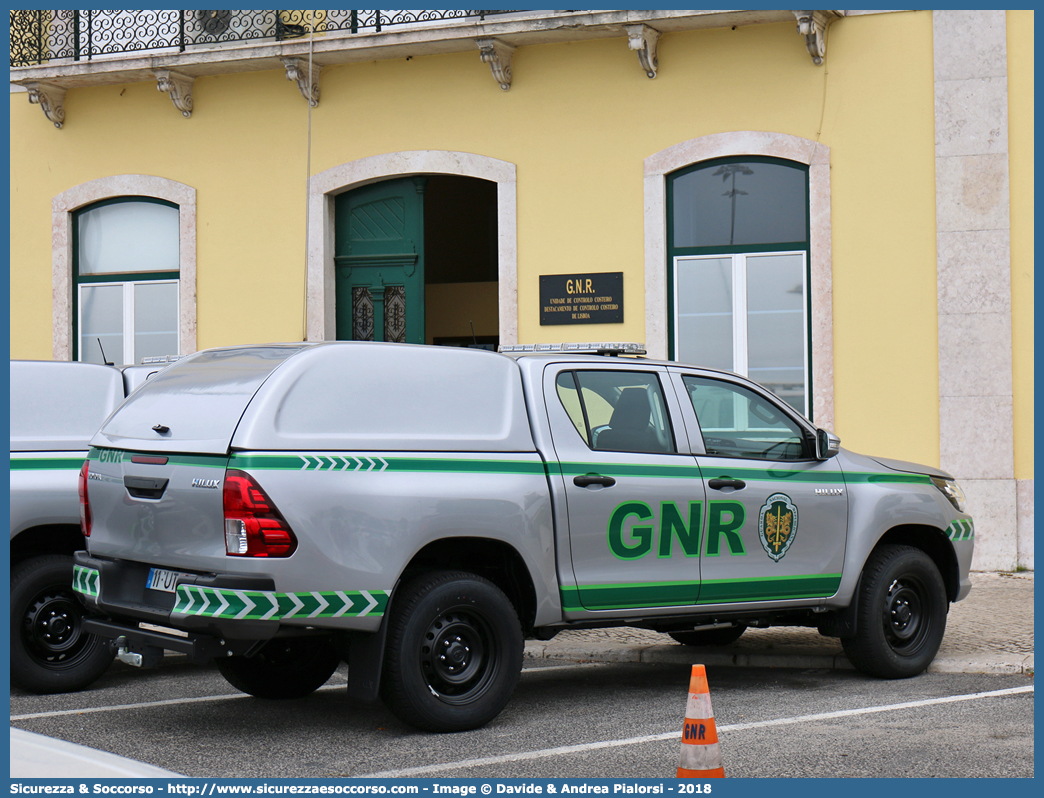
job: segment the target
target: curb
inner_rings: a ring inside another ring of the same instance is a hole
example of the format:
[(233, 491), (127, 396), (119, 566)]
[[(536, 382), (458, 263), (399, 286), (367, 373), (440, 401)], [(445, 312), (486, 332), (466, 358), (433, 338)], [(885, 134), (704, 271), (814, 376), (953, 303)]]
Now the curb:
[[(603, 643), (599, 645), (526, 641), (525, 656), (533, 659), (565, 660), (581, 662), (682, 664), (690, 666), (697, 655), (702, 664), (710, 666), (855, 670), (843, 653), (819, 652), (804, 650), (776, 650), (764, 653), (727, 647), (690, 648), (678, 645), (636, 645)], [(1034, 654), (986, 653), (982, 654), (939, 654), (926, 671), (932, 673), (1007, 674), (1034, 674)]]

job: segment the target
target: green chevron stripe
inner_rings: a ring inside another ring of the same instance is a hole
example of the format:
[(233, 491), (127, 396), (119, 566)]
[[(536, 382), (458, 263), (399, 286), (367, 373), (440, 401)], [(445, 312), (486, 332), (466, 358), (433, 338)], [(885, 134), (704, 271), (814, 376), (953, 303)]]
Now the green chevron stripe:
[(98, 570), (76, 565), (74, 568), (72, 588), (76, 592), (94, 598), (98, 597), (100, 590), (100, 573)]
[(234, 453), (229, 460), (228, 467), (255, 470), (321, 471), (361, 473), (484, 473), (545, 475), (544, 463), (538, 459), (520, 460), (386, 457), (356, 453), (317, 452), (319, 453), (281, 454)]
[(11, 458), (10, 467), (12, 471), (21, 470), (33, 471), (38, 470), (79, 470), (83, 465), (85, 457), (74, 457)]
[(564, 611), (608, 610), (650, 607), (697, 605), (750, 601), (775, 601), (808, 598), (828, 597), (836, 593), (841, 581), (841, 574), (770, 577), (746, 579), (708, 580), (698, 583), (681, 582), (665, 583), (588, 585), (561, 588), (560, 593)]
[(947, 537), (952, 541), (956, 542), (974, 539), (974, 523), (972, 519), (958, 519), (950, 523), (946, 530)]
[(388, 591), (323, 591), (291, 593), (202, 587), (197, 585), (181, 584), (177, 587), (174, 613), (185, 615), (238, 620), (276, 620), (374, 616), (379, 617), (385, 613), (389, 598)]

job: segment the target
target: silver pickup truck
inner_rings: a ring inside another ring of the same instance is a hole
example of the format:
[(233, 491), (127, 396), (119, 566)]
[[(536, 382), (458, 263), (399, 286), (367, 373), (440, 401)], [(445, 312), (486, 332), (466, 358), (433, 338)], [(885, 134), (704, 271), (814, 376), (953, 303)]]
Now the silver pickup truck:
[(169, 649), (215, 663), (236, 689), (268, 698), (303, 696), (322, 686), (342, 659), (349, 663), (349, 693), (368, 700), (380, 696), (402, 721), (430, 731), (470, 730), (491, 721), (507, 703), (519, 676), (525, 636), (547, 639), (566, 628), (632, 626), (661, 631), (683, 645), (724, 644), (750, 627), (803, 625), (840, 638), (851, 661), (868, 674), (889, 678), (913, 676), (928, 667), (943, 637), (949, 603), (967, 596), (974, 528), (953, 478), (935, 468), (857, 455), (757, 384), (722, 371), (624, 356), (608, 345), (597, 356), (543, 346), (509, 354), (390, 344), (328, 342), (224, 348), (198, 353), (163, 371), (127, 400), (96, 434), (80, 481), (88, 551), (76, 553), (74, 587), (88, 608), (87, 630), (115, 640), (124, 660), (148, 665)]
[(71, 591), (73, 553), (85, 547), (81, 533), (77, 478), (87, 456), (88, 442), (108, 415), (124, 400), (126, 394), (158, 370), (156, 366), (117, 367), (75, 362), (10, 361), (10, 432), (11, 680), (18, 688), (48, 694), (82, 689), (102, 674), (115, 656), (107, 641), (81, 633), (82, 606)]

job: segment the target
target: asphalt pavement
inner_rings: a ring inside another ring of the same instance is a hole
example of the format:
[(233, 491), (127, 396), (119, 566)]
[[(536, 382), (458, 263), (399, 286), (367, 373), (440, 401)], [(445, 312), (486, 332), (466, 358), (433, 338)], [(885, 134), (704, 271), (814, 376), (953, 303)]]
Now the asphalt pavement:
[[(764, 629), (748, 629), (738, 641), (727, 646), (688, 647), (676, 643), (665, 634), (640, 629), (620, 628), (561, 632), (550, 641), (526, 641), (527, 657), (598, 662), (622, 662), (699, 663), (717, 666), (852, 669), (838, 639), (821, 636), (815, 629), (779, 627)], [(1009, 573), (971, 573), (972, 589), (968, 597), (951, 606), (941, 647), (928, 672), (946, 673), (1034, 674), (1034, 572)]]

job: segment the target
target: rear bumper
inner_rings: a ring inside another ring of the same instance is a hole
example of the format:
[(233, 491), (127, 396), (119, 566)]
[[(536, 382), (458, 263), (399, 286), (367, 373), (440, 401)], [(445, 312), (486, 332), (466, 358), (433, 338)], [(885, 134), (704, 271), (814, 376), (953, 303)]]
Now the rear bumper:
[[(101, 616), (121, 624), (119, 634), (111, 634), (100, 628), (91, 632), (103, 637), (119, 637), (142, 622), (231, 641), (264, 641), (275, 636), (281, 626), (278, 618), (264, 618), (262, 613), (248, 611), (264, 604), (256, 597), (274, 594), (274, 580), (265, 576), (224, 574), (184, 574), (178, 581), (177, 592), (171, 593), (145, 589), (150, 566), (144, 563), (95, 557), (83, 551), (74, 554), (74, 590), (94, 620)], [(165, 647), (171, 650), (183, 650), (176, 644)]]
[[(387, 627), (383, 622), (390, 595), (382, 591), (336, 591), (332, 593), (288, 594), (275, 592), (272, 578), (229, 574), (185, 574), (178, 579), (176, 594), (145, 589), (149, 568), (148, 564), (94, 557), (83, 551), (74, 554), (74, 590), (89, 611), (83, 629), (104, 639), (113, 640), (123, 655), (138, 656), (132, 664), (151, 665), (161, 660), (164, 650), (179, 652), (200, 661), (218, 657), (251, 656), (278, 633), (282, 635), (340, 633), (348, 647), (351, 673), (349, 695), (366, 701), (377, 699)], [(283, 624), (289, 614), (309, 621), (324, 614), (336, 617), (368, 615), (373, 630), (321, 630), (309, 623)], [(140, 623), (152, 624), (185, 633), (140, 628)]]

